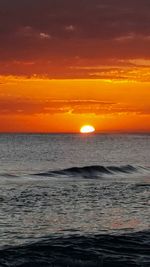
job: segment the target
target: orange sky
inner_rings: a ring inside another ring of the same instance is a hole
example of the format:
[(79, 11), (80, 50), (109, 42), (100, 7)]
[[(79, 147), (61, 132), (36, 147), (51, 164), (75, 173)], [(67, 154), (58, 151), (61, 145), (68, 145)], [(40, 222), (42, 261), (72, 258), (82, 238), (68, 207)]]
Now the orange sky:
[(91, 124), (95, 127), (97, 132), (150, 132), (150, 97), (149, 82), (126, 80), (114, 80), (86, 79), (52, 80), (44, 78), (31, 78), (7, 76), (0, 78), (0, 100), (1, 104), (0, 109), (0, 119), (1, 123), (0, 130), (2, 132), (79, 132), (80, 127), (85, 124)]
[(1, 0), (0, 5), (0, 49), (0, 132), (79, 132), (81, 126), (85, 124), (91, 124), (96, 128), (96, 132), (150, 132), (150, 23), (150, 1), (146, 0), (73, 0), (21, 0), (15, 0), (11, 1)]

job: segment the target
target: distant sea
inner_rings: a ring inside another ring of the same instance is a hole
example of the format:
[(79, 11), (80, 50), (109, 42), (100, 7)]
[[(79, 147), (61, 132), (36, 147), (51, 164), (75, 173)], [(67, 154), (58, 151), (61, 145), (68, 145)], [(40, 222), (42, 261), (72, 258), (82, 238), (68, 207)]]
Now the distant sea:
[(76, 266), (128, 267), (133, 266), (150, 267), (150, 134), (113, 134), (92, 134), (88, 135), (74, 134), (0, 134), (0, 266), (45, 267), (52, 266), (63, 267)]

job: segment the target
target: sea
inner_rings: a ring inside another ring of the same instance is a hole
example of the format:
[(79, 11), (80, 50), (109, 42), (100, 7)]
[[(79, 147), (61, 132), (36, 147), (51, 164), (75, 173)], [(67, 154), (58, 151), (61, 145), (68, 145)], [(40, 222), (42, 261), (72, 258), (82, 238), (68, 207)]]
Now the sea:
[(50, 266), (57, 267), (99, 267), (130, 267), (134, 266), (150, 267), (150, 134), (0, 134), (0, 266), (14, 267), (46, 267)]

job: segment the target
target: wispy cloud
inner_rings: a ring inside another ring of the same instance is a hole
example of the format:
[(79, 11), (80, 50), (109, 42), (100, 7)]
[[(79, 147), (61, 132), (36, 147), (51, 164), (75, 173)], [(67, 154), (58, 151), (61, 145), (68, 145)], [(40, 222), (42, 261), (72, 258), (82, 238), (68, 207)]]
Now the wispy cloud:
[[(74, 59), (80, 58), (84, 64), (92, 59), (100, 63), (105, 60), (111, 59), (122, 60), (144, 58), (150, 60), (150, 15), (150, 3), (146, 0), (126, 0), (91, 0), (62, 0), (60, 4), (56, 1), (39, 0), (23, 1), (14, 0), (12, 1), (0, 1), (0, 8), (1, 12), (0, 17), (0, 24), (5, 26), (0, 29), (0, 61), (7, 64), (7, 68), (0, 68), (0, 72), (9, 74), (13, 74), (14, 70), (11, 62), (18, 61), (34, 61), (35, 65), (29, 70), (21, 66), (16, 72), (30, 74), (43, 72), (49, 75), (53, 71), (47, 67), (47, 61), (52, 61), (52, 67), (56, 66), (54, 73), (58, 76), (62, 76), (69, 72), (69, 67), (72, 61), (76, 67)], [(67, 75), (76, 78), (76, 72)], [(39, 67), (39, 61), (43, 61), (43, 65)]]
[(31, 100), (33, 99), (23, 99), (17, 98), (12, 99), (12, 97), (7, 97), (7, 99), (1, 96), (0, 101), (0, 111), (1, 115), (26, 115), (49, 114), (58, 114), (62, 113), (83, 114), (92, 114), (99, 115), (128, 113), (149, 114), (150, 116), (150, 110), (147, 106), (143, 106), (139, 109), (131, 107), (131, 106), (120, 103), (115, 103), (107, 101), (89, 100), (80, 100), (76, 99), (72, 100), (66, 100), (62, 99), (58, 100), (48, 99), (44, 101), (37, 99)]

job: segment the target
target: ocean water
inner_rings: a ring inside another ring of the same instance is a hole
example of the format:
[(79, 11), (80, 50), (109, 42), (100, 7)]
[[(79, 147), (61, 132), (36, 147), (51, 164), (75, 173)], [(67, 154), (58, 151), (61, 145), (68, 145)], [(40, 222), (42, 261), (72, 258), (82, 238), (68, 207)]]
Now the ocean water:
[(150, 134), (114, 135), (94, 134), (89, 135), (67, 134), (0, 134), (0, 266), (55, 266), (59, 267), (80, 266), (103, 266), (122, 267), (139, 266), (150, 267), (150, 262)]

